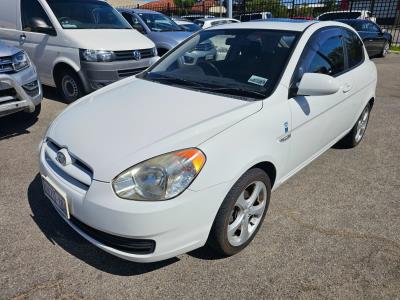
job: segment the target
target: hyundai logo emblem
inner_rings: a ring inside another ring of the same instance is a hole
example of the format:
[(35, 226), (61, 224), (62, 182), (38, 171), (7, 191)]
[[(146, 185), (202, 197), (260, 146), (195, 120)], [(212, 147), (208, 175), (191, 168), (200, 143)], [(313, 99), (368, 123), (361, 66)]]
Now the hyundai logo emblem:
[(132, 53), (133, 57), (135, 60), (139, 60), (141, 59), (141, 55), (140, 51), (136, 50), (135, 49)]
[(65, 154), (60, 151), (58, 152), (57, 153), (56, 159), (61, 165), (66, 166), (67, 160)]

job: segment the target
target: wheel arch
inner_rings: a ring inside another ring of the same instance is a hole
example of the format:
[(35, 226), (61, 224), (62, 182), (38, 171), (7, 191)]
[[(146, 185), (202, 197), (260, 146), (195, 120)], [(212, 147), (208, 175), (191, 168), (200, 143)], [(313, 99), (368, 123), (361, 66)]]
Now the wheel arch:
[(271, 188), (273, 188), (276, 180), (276, 177), (277, 173), (276, 168), (274, 164), (268, 161), (262, 161), (252, 166), (249, 170), (251, 169), (258, 168), (262, 170), (269, 176), (271, 183)]
[(69, 62), (63, 61), (59, 61), (54, 65), (53, 70), (53, 79), (55, 83), (56, 84), (57, 84), (57, 80), (60, 73), (61, 72), (65, 70), (69, 70), (75, 72), (77, 75), (82, 85), (85, 92), (85, 93), (89, 93), (90, 92), (90, 88), (86, 79), (84, 75), (80, 70), (75, 64), (70, 64)]

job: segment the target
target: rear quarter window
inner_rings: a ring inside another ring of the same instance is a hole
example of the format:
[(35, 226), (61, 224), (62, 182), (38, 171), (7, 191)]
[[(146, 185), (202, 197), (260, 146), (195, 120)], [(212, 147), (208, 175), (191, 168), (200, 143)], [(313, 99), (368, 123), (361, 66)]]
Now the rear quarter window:
[(343, 28), (343, 38), (346, 48), (347, 55), (348, 59), (348, 68), (352, 68), (360, 64), (364, 61), (364, 51), (363, 44), (359, 37), (355, 33), (348, 29)]

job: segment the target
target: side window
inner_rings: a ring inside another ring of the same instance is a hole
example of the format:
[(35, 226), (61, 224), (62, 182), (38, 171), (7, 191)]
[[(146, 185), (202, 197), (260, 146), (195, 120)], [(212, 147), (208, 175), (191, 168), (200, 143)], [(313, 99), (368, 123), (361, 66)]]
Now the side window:
[(141, 33), (145, 34), (146, 32), (144, 28), (141, 24), (136, 16), (126, 12), (122, 12), (123, 17), (125, 18), (132, 27)]
[(353, 32), (347, 29), (343, 29), (343, 33), (344, 41), (346, 48), (348, 60), (348, 68), (351, 68), (363, 62), (364, 58), (364, 53), (363, 44), (359, 37)]
[(326, 38), (322, 37), (319, 43), (310, 47), (308, 56), (303, 66), (304, 72), (311, 73), (320, 73), (329, 75), (333, 76), (343, 71), (344, 71), (344, 53), (343, 48), (342, 41), (339, 35)]
[(22, 30), (25, 31), (37, 32), (41, 32), (38, 25), (45, 26), (52, 29), (52, 25), (46, 13), (40, 4), (37, 0), (21, 0), (21, 16)]
[(332, 29), (326, 29), (316, 32), (309, 40), (305, 47), (297, 65), (296, 70), (292, 78), (291, 87), (295, 88), (300, 81), (304, 73), (320, 73), (332, 76), (334, 76), (344, 71), (345, 63), (344, 49), (341, 36), (342, 32), (339, 30), (334, 28)]

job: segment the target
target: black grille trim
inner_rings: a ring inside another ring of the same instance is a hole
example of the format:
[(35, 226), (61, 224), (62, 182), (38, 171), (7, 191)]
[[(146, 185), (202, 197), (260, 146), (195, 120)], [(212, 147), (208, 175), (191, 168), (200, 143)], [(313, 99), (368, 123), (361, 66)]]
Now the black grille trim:
[(76, 218), (71, 215), (70, 222), (86, 234), (101, 243), (112, 248), (133, 254), (144, 255), (153, 253), (155, 249), (156, 244), (154, 240), (140, 239), (134, 239), (112, 235), (99, 230), (93, 228), (83, 223)]
[[(133, 51), (135, 51), (135, 50), (126, 50), (124, 51), (116, 51), (114, 52), (115, 56), (115, 58), (117, 61), (126, 60), (134, 60)], [(139, 51), (141, 55), (141, 59), (144, 59), (154, 57), (154, 54), (153, 49), (149, 48), (151, 49), (144, 49), (136, 50), (137, 51)]]

